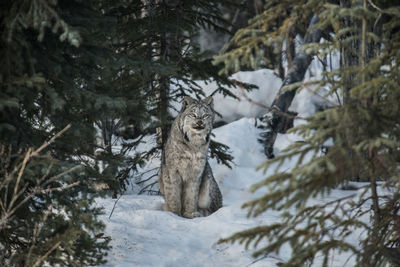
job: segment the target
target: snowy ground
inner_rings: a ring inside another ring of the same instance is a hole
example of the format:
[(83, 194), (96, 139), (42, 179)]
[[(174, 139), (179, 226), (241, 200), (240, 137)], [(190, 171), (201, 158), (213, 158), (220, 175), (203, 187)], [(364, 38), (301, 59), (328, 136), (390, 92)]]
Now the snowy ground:
[[(105, 236), (110, 236), (112, 248), (109, 253), (107, 266), (257, 266), (277, 266), (278, 262), (283, 262), (289, 258), (290, 249), (284, 247), (279, 255), (271, 255), (261, 260), (255, 259), (251, 256), (253, 249), (246, 251), (242, 245), (236, 244), (216, 244), (221, 237), (227, 237), (236, 232), (256, 226), (263, 225), (279, 220), (279, 214), (269, 211), (255, 218), (247, 218), (246, 211), (240, 208), (243, 203), (262, 194), (262, 190), (253, 194), (249, 193), (249, 187), (264, 178), (267, 174), (255, 170), (258, 165), (267, 160), (262, 152), (262, 147), (257, 141), (260, 131), (255, 125), (256, 120), (251, 118), (244, 118), (213, 130), (216, 141), (229, 145), (234, 159), (234, 165), (232, 169), (219, 165), (214, 159), (210, 162), (216, 179), (220, 186), (224, 199), (224, 204), (222, 208), (208, 217), (189, 219), (182, 218), (161, 209), (164, 202), (162, 196), (137, 195), (132, 192), (128, 192), (121, 197), (117, 203), (113, 212), (115, 200), (109, 199), (97, 199), (97, 205), (104, 207), (105, 214), (101, 218), (107, 225)], [(279, 135), (277, 140), (275, 149), (278, 153), (282, 149), (299, 138), (292, 135)], [(304, 110), (304, 115), (312, 109), (309, 102), (303, 103), (300, 95), (296, 104)], [(347, 258), (337, 256), (332, 258), (332, 266), (344, 266)], [(331, 198), (340, 197), (348, 192), (334, 189)], [(283, 168), (290, 168), (291, 164), (289, 161)]]
[[(219, 239), (230, 235), (238, 231), (273, 222), (279, 219), (277, 212), (267, 212), (255, 218), (246, 218), (246, 211), (240, 208), (244, 202), (260, 195), (261, 191), (253, 195), (248, 190), (250, 186), (266, 176), (261, 172), (257, 172), (254, 168), (266, 160), (256, 139), (261, 131), (254, 126), (255, 120), (245, 118), (214, 130), (216, 140), (229, 145), (235, 158), (235, 165), (232, 169), (219, 165), (212, 159), (211, 163), (214, 174), (221, 188), (224, 199), (224, 204), (222, 208), (208, 217), (189, 219), (179, 217), (169, 212), (162, 211), (163, 197), (155, 196), (128, 194), (123, 195), (116, 205), (111, 218), (108, 218), (113, 208), (115, 200), (109, 199), (97, 199), (97, 205), (104, 206), (105, 210), (102, 220), (107, 224), (106, 235), (112, 238), (111, 244), (113, 247), (109, 254), (107, 266), (254, 266), (273, 266), (289, 257), (290, 250), (283, 250), (279, 256), (274, 255), (258, 261), (250, 256), (253, 250), (245, 251), (243, 246), (236, 244), (216, 244)], [(293, 141), (293, 137), (281, 135), (277, 143), (277, 149)], [(344, 266), (344, 261), (348, 258), (335, 257), (333, 266)], [(349, 191), (334, 190), (332, 197), (341, 197)]]
[[(159, 196), (125, 194), (120, 198), (110, 219), (108, 217), (114, 205), (114, 200), (108, 199), (98, 199), (97, 204), (105, 207), (105, 214), (102, 219), (107, 224), (106, 235), (112, 238), (111, 244), (113, 247), (108, 258), (109, 262), (106, 266), (245, 266), (251, 264), (254, 260), (251, 256), (251, 251), (245, 251), (243, 247), (238, 245), (216, 245), (218, 240), (240, 230), (262, 224), (269, 220), (274, 215), (268, 214), (252, 220), (246, 219), (246, 211), (240, 208), (243, 202), (255, 197), (248, 192), (249, 187), (263, 177), (262, 173), (255, 171), (255, 167), (266, 160), (257, 141), (259, 130), (254, 125), (254, 120), (245, 118), (220, 128), (214, 130), (216, 140), (229, 145), (235, 158), (235, 166), (231, 169), (217, 164), (214, 160), (210, 162), (224, 198), (224, 204), (222, 208), (210, 216), (202, 218), (188, 219), (179, 217), (169, 212), (162, 211), (163, 198)], [(265, 266), (265, 262), (259, 262), (251, 266)], [(270, 262), (276, 260), (270, 258)]]

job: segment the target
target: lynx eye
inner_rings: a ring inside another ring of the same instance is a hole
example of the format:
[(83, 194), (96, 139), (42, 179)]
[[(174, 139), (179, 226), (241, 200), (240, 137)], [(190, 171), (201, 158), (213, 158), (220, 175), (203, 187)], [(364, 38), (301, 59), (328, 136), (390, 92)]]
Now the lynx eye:
[(204, 119), (210, 117), (210, 115), (209, 114), (205, 114), (201, 117)]
[(191, 113), (187, 116), (194, 118), (198, 117), (197, 116), (195, 113)]

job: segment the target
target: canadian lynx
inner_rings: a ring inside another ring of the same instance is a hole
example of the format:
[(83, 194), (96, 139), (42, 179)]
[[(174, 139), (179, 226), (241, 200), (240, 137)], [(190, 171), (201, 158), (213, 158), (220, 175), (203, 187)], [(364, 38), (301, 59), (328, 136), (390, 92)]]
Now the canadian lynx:
[(183, 217), (190, 218), (209, 215), (219, 209), (222, 205), (222, 195), (216, 182), (213, 176), (211, 168), (207, 160), (207, 156), (214, 115), (212, 104), (212, 98), (211, 96), (201, 101), (196, 100), (186, 96), (183, 101), (181, 111), (173, 122), (164, 150), (159, 178), (159, 187), (161, 192), (165, 198), (165, 209)]

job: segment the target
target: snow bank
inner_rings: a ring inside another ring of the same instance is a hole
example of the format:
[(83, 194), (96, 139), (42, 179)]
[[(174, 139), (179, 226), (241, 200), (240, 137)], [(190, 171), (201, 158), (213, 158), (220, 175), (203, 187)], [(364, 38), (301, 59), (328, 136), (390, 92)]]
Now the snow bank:
[[(259, 88), (248, 92), (244, 88), (238, 87), (232, 88), (231, 92), (239, 99), (234, 99), (230, 97), (224, 97), (220, 94), (216, 94), (214, 97), (214, 102), (215, 110), (222, 115), (222, 120), (226, 122), (231, 122), (244, 117), (251, 118), (260, 117), (266, 113), (271, 105), (276, 94), (281, 86), (282, 82), (281, 79), (276, 76), (272, 70), (265, 69), (254, 71), (243, 71), (236, 73), (231, 76), (232, 79), (243, 82), (256, 85)], [(197, 82), (208, 96), (218, 88), (215, 82), (206, 84), (202, 81)]]
[[(103, 206), (105, 213), (102, 217), (107, 226), (105, 235), (111, 237), (112, 249), (109, 254), (107, 266), (233, 266), (245, 266), (252, 263), (251, 250), (246, 252), (241, 245), (216, 244), (220, 238), (229, 236), (233, 233), (274, 220), (276, 216), (269, 214), (253, 219), (247, 219), (245, 210), (240, 209), (243, 202), (255, 197), (247, 191), (252, 184), (262, 179), (263, 174), (256, 171), (254, 167), (265, 161), (262, 151), (256, 139), (260, 131), (254, 127), (254, 120), (245, 118), (220, 128), (214, 131), (216, 141), (229, 144), (235, 159), (235, 166), (231, 169), (217, 164), (214, 160), (210, 162), (224, 197), (224, 204), (222, 208), (210, 216), (191, 220), (179, 217), (170, 212), (161, 211), (164, 201), (161, 196), (154, 196), (127, 194), (122, 196), (115, 206), (112, 216), (108, 218), (114, 206), (114, 200), (108, 199), (96, 199), (97, 206)], [(253, 263), (253, 266), (265, 266), (265, 261)], [(269, 258), (268, 263), (277, 263), (277, 258)]]
[[(135, 190), (131, 190), (121, 197), (114, 207), (115, 201), (111, 199), (96, 199), (96, 205), (104, 207), (105, 214), (101, 218), (107, 226), (105, 235), (111, 238), (112, 248), (108, 256), (108, 262), (105, 266), (117, 266), (121, 267), (142, 266), (276, 266), (290, 257), (291, 249), (284, 245), (279, 255), (270, 255), (259, 261), (253, 258), (251, 254), (254, 250), (245, 251), (243, 246), (238, 244), (217, 244), (218, 240), (239, 231), (262, 225), (273, 223), (279, 220), (279, 213), (272, 211), (268, 211), (255, 218), (247, 218), (247, 211), (240, 208), (243, 203), (263, 194), (266, 189), (258, 191), (254, 194), (249, 193), (250, 186), (270, 174), (273, 168), (268, 173), (264, 174), (260, 171), (256, 171), (256, 167), (266, 160), (262, 150), (262, 146), (256, 141), (259, 137), (261, 130), (255, 127), (256, 122), (255, 118), (243, 118), (238, 120), (239, 117), (257, 117), (263, 115), (267, 109), (254, 105), (253, 101), (270, 105), (280, 85), (280, 80), (269, 70), (261, 70), (254, 72), (238, 72), (233, 78), (258, 85), (260, 89), (245, 95), (241, 95), (241, 89), (237, 88), (234, 92), (242, 101), (237, 101), (219, 96), (215, 97), (215, 109), (223, 115), (225, 120), (234, 122), (213, 130), (215, 140), (228, 145), (234, 158), (234, 164), (232, 170), (222, 165), (217, 164), (216, 160), (211, 159), (210, 163), (216, 179), (220, 186), (224, 199), (223, 207), (213, 214), (207, 217), (188, 219), (182, 218), (161, 209), (164, 202), (162, 196), (135, 195)], [(315, 112), (313, 100), (306, 94), (311, 92), (305, 90), (295, 98), (292, 108), (304, 115)], [(278, 151), (301, 138), (294, 135), (279, 135), (274, 148)], [(335, 256), (332, 266), (345, 266), (346, 257)], [(334, 189), (329, 199), (342, 196), (345, 192)], [(207, 95), (213, 91), (213, 84), (203, 85)], [(296, 158), (281, 167), (285, 169), (291, 169)], [(145, 168), (152, 169), (159, 164), (157, 159)], [(318, 259), (314, 266), (320, 266)], [(319, 203), (324, 200), (319, 199), (314, 202)], [(148, 140), (149, 144), (155, 140)], [(358, 238), (354, 238), (355, 245)], [(350, 261), (349, 266), (355, 263)]]
[[(249, 118), (258, 118), (263, 116), (270, 108), (274, 99), (282, 84), (282, 80), (275, 74), (273, 70), (267, 69), (262, 69), (255, 71), (242, 71), (234, 74), (229, 78), (243, 82), (255, 85), (259, 88), (248, 92), (245, 89), (238, 86), (230, 89), (232, 93), (238, 98), (226, 97), (220, 94), (214, 95), (214, 107), (216, 111), (222, 115), (222, 117), (216, 117), (216, 122), (222, 121), (229, 123), (244, 117)], [(309, 86), (300, 91), (295, 97), (289, 109), (298, 112), (299, 116), (306, 117), (316, 112), (319, 107), (325, 107), (337, 104), (337, 100), (331, 96), (327, 99), (323, 97), (326, 93), (326, 89), (321, 89), (315, 93), (313, 87)], [(212, 94), (219, 86), (214, 82), (195, 81), (203, 90), (206, 96)], [(307, 74), (305, 80), (307, 82), (320, 78), (321, 74), (318, 68), (318, 63), (313, 61), (314, 71), (313, 77)], [(180, 110), (181, 103), (174, 103), (173, 105), (176, 110)], [(171, 113), (175, 116), (176, 112), (171, 109)]]
[[(129, 267), (134, 266), (248, 266), (277, 266), (277, 263), (286, 261), (290, 257), (291, 251), (287, 245), (283, 246), (279, 255), (270, 255), (259, 261), (251, 256), (253, 249), (246, 251), (242, 245), (236, 244), (217, 244), (219, 239), (227, 237), (236, 232), (258, 226), (280, 221), (279, 213), (275, 211), (268, 211), (255, 218), (247, 218), (246, 210), (240, 209), (243, 203), (263, 194), (266, 189), (258, 191), (254, 194), (249, 193), (250, 186), (264, 178), (267, 175), (254, 169), (265, 161), (261, 146), (256, 141), (261, 131), (254, 126), (256, 120), (244, 118), (214, 130), (215, 140), (229, 145), (235, 158), (232, 170), (219, 164), (214, 160), (209, 160), (216, 179), (220, 186), (224, 199), (223, 207), (213, 214), (207, 217), (188, 219), (183, 218), (162, 210), (164, 199), (160, 196), (137, 195), (131, 192), (124, 195), (119, 199), (111, 216), (115, 201), (111, 199), (96, 199), (97, 206), (103, 206), (105, 213), (101, 218), (107, 225), (105, 236), (110, 237), (112, 248), (108, 256), (108, 263), (103, 266)], [(310, 204), (319, 203), (341, 197), (351, 192), (334, 189), (331, 195), (323, 199), (311, 200)], [(347, 257), (335, 255), (332, 266), (353, 266), (354, 260), (346, 263)], [(284, 164), (283, 168), (292, 168), (294, 160)], [(350, 237), (356, 245), (359, 232)], [(314, 266), (321, 266), (321, 258), (317, 258)], [(288, 136), (281, 136), (288, 139), (287, 143), (291, 142)]]

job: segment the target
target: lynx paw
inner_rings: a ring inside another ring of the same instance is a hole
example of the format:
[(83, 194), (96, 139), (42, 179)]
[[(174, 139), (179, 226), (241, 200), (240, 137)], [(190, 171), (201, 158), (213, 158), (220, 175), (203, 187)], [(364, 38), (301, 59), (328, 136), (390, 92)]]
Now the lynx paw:
[(211, 213), (207, 210), (209, 209), (199, 209), (199, 213), (200, 212), (202, 217), (205, 217), (210, 215)]
[(197, 217), (202, 217), (202, 214), (200, 212), (196, 211), (197, 212), (185, 212), (183, 215), (183, 217), (191, 219)]

